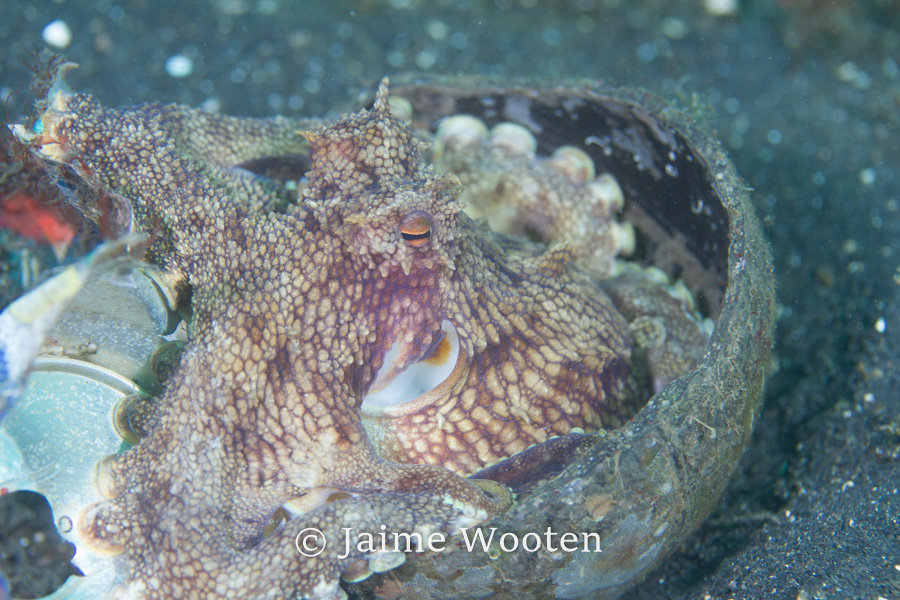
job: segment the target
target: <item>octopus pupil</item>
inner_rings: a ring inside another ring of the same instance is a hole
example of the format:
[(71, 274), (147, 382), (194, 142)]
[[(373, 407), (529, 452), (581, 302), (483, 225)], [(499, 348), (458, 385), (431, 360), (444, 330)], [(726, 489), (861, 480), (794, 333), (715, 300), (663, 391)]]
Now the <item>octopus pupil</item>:
[(423, 240), (428, 238), (431, 234), (430, 230), (420, 233), (413, 233), (401, 232), (403, 239), (409, 241)]

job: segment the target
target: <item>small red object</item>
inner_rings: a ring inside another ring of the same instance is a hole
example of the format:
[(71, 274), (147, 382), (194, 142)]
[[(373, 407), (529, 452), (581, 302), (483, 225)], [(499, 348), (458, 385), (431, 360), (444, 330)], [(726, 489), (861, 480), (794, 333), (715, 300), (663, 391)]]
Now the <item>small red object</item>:
[(0, 226), (11, 230), (21, 235), (42, 243), (49, 243), (58, 254), (64, 254), (75, 235), (75, 229), (62, 215), (55, 206), (41, 203), (28, 194), (19, 192), (0, 198)]

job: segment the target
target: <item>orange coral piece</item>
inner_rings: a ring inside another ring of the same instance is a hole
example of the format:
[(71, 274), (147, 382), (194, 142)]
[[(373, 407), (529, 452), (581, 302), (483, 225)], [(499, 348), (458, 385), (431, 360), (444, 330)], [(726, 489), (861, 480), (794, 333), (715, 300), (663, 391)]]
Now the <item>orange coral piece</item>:
[(75, 228), (65, 218), (55, 206), (43, 204), (26, 193), (18, 192), (0, 198), (0, 227), (9, 229), (23, 236), (39, 242), (51, 244), (58, 256), (63, 255), (75, 236)]

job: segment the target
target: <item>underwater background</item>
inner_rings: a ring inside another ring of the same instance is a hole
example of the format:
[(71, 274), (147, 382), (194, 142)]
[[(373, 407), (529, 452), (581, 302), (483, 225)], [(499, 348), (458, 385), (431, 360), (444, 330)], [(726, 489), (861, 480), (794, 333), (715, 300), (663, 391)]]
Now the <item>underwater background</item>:
[[(685, 0), (303, 1), (273, 0), (4, 2), (0, 8), (0, 93), (10, 122), (31, 110), (28, 90), (34, 53), (48, 46), (81, 66), (67, 78), (73, 89), (90, 91), (107, 106), (154, 101), (177, 102), (238, 115), (328, 116), (357, 107), (382, 75), (480, 74), (546, 83), (589, 79), (643, 87), (662, 95), (715, 129), (746, 182), (773, 247), (781, 310), (776, 337), (776, 369), (768, 381), (765, 407), (750, 446), (718, 509), (659, 571), (625, 598), (900, 598), (900, 323), (897, 304), (900, 291), (900, 136), (900, 4), (887, 0)], [(4, 305), (22, 289), (21, 257), (40, 255), (41, 249), (3, 232), (0, 297)], [(0, 510), (0, 522), (22, 518)], [(17, 542), (0, 539), (0, 553)]]

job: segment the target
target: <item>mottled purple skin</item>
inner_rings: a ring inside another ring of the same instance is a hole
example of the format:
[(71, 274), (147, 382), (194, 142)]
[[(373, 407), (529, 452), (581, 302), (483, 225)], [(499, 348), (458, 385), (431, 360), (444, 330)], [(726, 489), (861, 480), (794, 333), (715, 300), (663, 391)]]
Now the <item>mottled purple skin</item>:
[[(572, 265), (572, 253), (563, 247), (549, 251), (481, 229), (460, 212), (453, 176), (435, 176), (420, 161), (420, 144), (388, 111), (386, 86), (382, 86), (373, 109), (348, 116), (328, 128), (306, 134), (313, 166), (299, 202), (277, 213), (283, 189), (230, 168), (264, 156), (305, 152), (305, 145), (287, 120), (234, 119), (167, 105), (107, 110), (90, 97), (54, 89), (42, 114), (43, 133), (32, 141), (38, 157), (72, 166), (97, 193), (131, 201), (137, 227), (159, 233), (150, 254), (173, 278), (191, 285), (193, 314), (186, 353), (169, 381), (139, 446), (105, 461), (99, 479), (107, 499), (86, 509), (78, 527), (94, 547), (121, 555), (122, 592), (143, 598), (230, 597), (340, 597), (338, 575), (390, 568), (371, 554), (331, 547), (314, 559), (296, 552), (293, 538), (303, 527), (318, 527), (329, 540), (342, 540), (341, 529), (436, 532), (476, 523), (507, 507), (510, 497), (503, 485), (473, 482), (453, 473), (468, 474), (572, 429), (613, 427), (636, 411), (638, 399), (623, 394), (631, 368), (632, 341), (627, 322), (595, 282)], [(445, 390), (401, 415), (379, 417), (363, 427), (359, 407), (393, 345), (401, 344), (399, 368), (418, 361), (438, 340), (442, 320), (450, 322), (458, 333), (462, 356)], [(292, 501), (314, 510), (263, 535), (279, 507)], [(357, 496), (316, 508), (331, 490)]]

